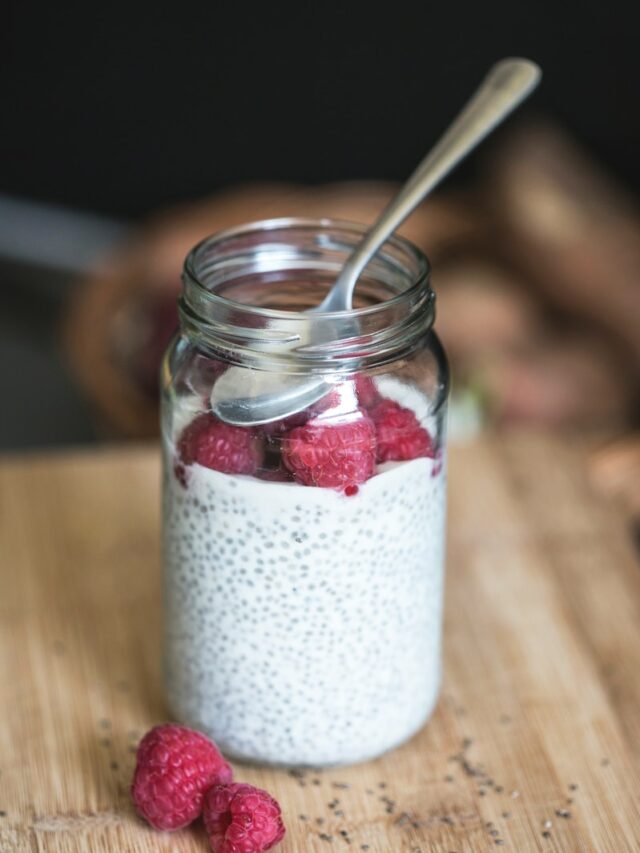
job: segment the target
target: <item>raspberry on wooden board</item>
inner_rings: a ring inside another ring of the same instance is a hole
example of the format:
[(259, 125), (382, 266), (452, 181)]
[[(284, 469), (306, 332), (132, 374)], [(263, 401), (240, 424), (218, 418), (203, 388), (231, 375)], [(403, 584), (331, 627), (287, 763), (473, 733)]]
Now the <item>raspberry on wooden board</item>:
[(161, 830), (176, 830), (187, 826), (201, 814), (204, 794), (214, 784), (231, 782), (232, 770), (213, 742), (201, 733), (183, 726), (174, 724), (165, 724), (151, 729), (139, 744), (131, 792), (134, 804), (139, 814), (154, 827)]
[(279, 804), (265, 791), (246, 784), (235, 783), (230, 785), (218, 785), (211, 788), (205, 797), (203, 809), (204, 824), (214, 853), (263, 853), (273, 848), (286, 835)]

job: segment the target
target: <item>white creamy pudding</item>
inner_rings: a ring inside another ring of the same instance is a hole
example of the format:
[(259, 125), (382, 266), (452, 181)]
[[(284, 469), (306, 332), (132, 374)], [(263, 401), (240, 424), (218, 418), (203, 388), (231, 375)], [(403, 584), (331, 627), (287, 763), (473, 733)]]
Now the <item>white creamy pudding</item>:
[(420, 728), (435, 704), (440, 683), (445, 505), (445, 475), (441, 463), (428, 458), (386, 463), (351, 496), (329, 489), (221, 473), (196, 463), (189, 466), (186, 488), (173, 471), (178, 461), (173, 441), (165, 442), (164, 527), (165, 570), (166, 678), (170, 707), (180, 719), (208, 733), (229, 756), (279, 764), (316, 766), (356, 762), (375, 756), (401, 742)]

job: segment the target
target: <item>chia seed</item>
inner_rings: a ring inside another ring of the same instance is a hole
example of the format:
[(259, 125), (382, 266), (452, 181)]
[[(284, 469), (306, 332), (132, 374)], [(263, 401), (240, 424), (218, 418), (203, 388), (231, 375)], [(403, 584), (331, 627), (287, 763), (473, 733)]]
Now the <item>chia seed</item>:
[[(420, 727), (434, 707), (439, 688), (442, 587), (442, 535), (445, 505), (444, 477), (430, 477), (432, 462), (424, 458), (396, 464), (371, 478), (348, 500), (336, 491), (225, 474), (194, 464), (189, 467), (187, 489), (173, 476), (174, 451), (167, 436), (164, 494), (166, 685), (172, 714), (210, 735), (230, 757), (269, 763), (319, 766), (365, 760), (394, 746)], [(291, 535), (307, 536), (296, 559)], [(299, 504), (295, 523), (292, 501)], [(338, 518), (342, 536), (334, 535)]]

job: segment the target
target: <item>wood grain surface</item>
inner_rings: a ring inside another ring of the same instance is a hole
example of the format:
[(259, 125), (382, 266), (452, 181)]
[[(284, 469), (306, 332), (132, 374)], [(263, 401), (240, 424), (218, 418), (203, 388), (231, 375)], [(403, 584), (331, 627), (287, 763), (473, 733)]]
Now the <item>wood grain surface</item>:
[[(281, 852), (480, 853), (500, 847), (515, 851), (640, 851), (640, 571), (621, 514), (590, 492), (581, 444), (531, 434), (474, 444), (451, 453), (445, 676), (440, 703), (428, 726), (408, 744), (375, 762), (350, 768), (300, 772), (236, 766), (237, 776), (271, 791), (282, 803), (288, 830)], [(136, 818), (128, 796), (136, 742), (146, 729), (166, 718), (160, 675), (159, 465), (155, 447), (5, 459), (0, 467), (0, 850), (21, 853), (83, 851), (207, 851), (207, 840), (198, 826), (173, 835), (156, 833)]]

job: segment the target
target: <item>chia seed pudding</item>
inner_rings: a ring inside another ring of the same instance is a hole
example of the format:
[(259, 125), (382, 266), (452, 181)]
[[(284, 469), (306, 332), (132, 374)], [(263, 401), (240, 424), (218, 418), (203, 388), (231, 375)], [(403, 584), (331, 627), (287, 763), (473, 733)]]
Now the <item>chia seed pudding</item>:
[[(203, 240), (186, 258), (180, 304), (180, 329), (162, 364), (163, 504), (165, 632), (165, 684), (170, 709), (179, 720), (210, 735), (227, 755), (243, 760), (299, 767), (349, 764), (374, 757), (408, 739), (424, 724), (436, 702), (440, 683), (445, 507), (445, 423), (449, 378), (446, 357), (432, 328), (435, 296), (430, 284), (428, 259), (401, 237), (390, 238), (360, 277), (351, 311), (313, 313), (367, 229), (355, 224), (288, 219), (249, 224)], [(321, 377), (301, 412), (289, 405), (279, 419), (262, 423), (256, 417), (235, 424), (218, 404), (240, 387), (283, 387), (281, 377)], [(244, 371), (264, 371), (268, 383), (254, 382)]]
[[(238, 758), (290, 765), (326, 765), (357, 762), (379, 754), (407, 739), (421, 727), (435, 705), (440, 681), (445, 481), (440, 462), (427, 458), (386, 462), (351, 497), (335, 490), (223, 473), (195, 463), (189, 467), (187, 487), (173, 471), (179, 463), (175, 441), (166, 441), (164, 524), (167, 675), (169, 702), (179, 719), (207, 732), (226, 753)], [(418, 393), (386, 382), (386, 393), (419, 404)]]

